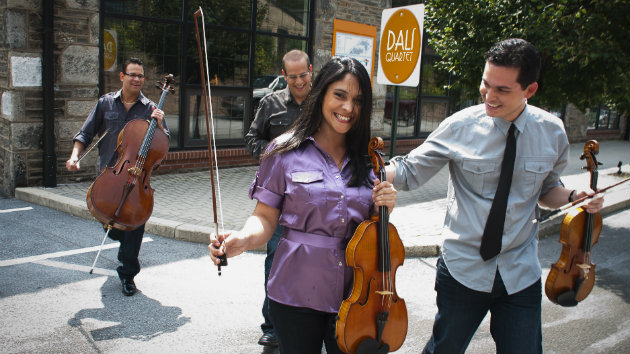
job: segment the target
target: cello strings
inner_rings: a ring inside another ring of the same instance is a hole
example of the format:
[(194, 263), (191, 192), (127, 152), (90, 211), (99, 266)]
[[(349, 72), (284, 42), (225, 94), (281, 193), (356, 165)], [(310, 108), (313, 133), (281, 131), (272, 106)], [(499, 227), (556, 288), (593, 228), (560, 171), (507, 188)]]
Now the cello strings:
[(218, 159), (216, 151), (216, 137), (214, 125), (213, 113), (211, 95), (211, 90), (209, 76), (209, 68), (207, 50), (207, 44), (205, 28), (205, 16), (201, 7), (200, 8), (202, 19), (202, 27), (204, 47), (204, 56), (206, 76), (206, 84), (208, 91), (208, 100), (210, 111), (210, 122), (212, 134), (211, 139), (213, 151), (214, 159), (214, 165), (216, 173), (217, 190), (219, 206), (219, 219), (221, 227), (221, 232), (224, 232), (222, 205), (221, 191), (220, 184), (218, 165)]

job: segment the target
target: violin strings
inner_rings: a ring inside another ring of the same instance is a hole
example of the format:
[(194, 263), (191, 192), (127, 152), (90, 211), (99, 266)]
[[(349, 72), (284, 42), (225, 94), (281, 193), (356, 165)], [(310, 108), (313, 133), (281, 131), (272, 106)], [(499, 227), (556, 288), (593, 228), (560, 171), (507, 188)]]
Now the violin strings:
[(201, 15), (202, 19), (202, 28), (204, 43), (204, 56), (206, 76), (206, 84), (208, 92), (208, 99), (210, 114), (210, 124), (212, 133), (211, 140), (213, 152), (214, 165), (216, 173), (217, 190), (219, 206), (219, 219), (221, 227), (221, 233), (224, 229), (223, 220), (222, 203), (220, 183), (218, 165), (218, 159), (216, 151), (216, 137), (214, 125), (213, 113), (211, 95), (211, 91), (209, 75), (209, 68), (207, 50), (207, 45), (205, 27), (205, 16), (200, 6)]

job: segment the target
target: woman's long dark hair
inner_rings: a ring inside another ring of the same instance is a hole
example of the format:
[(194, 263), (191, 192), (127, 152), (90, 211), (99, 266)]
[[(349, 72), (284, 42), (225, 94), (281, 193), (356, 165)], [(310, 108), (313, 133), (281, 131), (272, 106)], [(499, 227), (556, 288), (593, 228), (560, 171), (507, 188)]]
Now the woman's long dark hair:
[(351, 186), (368, 185), (372, 183), (368, 177), (369, 173), (366, 157), (370, 136), (370, 120), (372, 113), (372, 95), (371, 80), (364, 66), (354, 58), (334, 56), (322, 68), (315, 78), (312, 88), (304, 103), (301, 114), (285, 134), (276, 140), (277, 144), (263, 155), (263, 159), (274, 154), (279, 154), (296, 148), (309, 137), (314, 135), (321, 125), (323, 118), (322, 108), (325, 95), (330, 84), (343, 79), (347, 73), (354, 75), (358, 81), (362, 99), (359, 119), (354, 122), (352, 127), (346, 134), (346, 152), (350, 159), (351, 167), (353, 171), (352, 177), (347, 185)]

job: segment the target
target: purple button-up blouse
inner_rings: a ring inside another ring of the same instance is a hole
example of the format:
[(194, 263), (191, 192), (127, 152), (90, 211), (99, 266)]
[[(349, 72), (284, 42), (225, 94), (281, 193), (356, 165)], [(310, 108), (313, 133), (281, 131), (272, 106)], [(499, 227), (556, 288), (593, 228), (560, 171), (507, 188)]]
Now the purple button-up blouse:
[[(337, 313), (342, 301), (349, 293), (352, 282), (352, 269), (345, 265), (345, 248), (359, 223), (368, 218), (373, 205), (371, 188), (366, 186), (350, 187), (346, 185), (351, 177), (352, 170), (347, 156), (340, 172), (333, 158), (318, 146), (310, 137), (295, 150), (263, 159), (250, 189), (249, 197), (280, 210), (279, 223), (284, 226), (284, 233), (276, 251), (267, 286), (269, 298), (285, 305), (308, 308), (329, 313)], [(371, 173), (369, 178), (374, 179), (375, 175)]]

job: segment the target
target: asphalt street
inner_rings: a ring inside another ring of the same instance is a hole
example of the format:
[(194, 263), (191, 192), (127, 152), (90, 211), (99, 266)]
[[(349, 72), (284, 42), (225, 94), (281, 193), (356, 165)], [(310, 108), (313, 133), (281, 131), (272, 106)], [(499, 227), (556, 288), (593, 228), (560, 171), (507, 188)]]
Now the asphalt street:
[[(108, 239), (93, 274), (88, 273), (104, 234), (99, 223), (12, 198), (0, 198), (0, 310), (0, 345), (2, 353), (248, 353), (275, 353), (258, 345), (261, 303), (263, 298), (263, 253), (249, 252), (231, 260), (220, 278), (208, 259), (206, 245), (146, 234), (140, 256), (143, 269), (135, 279), (140, 291), (134, 297), (123, 297), (115, 270), (116, 265), (117, 243)], [(543, 298), (543, 338), (545, 353), (630, 353), (630, 209), (605, 216), (600, 240), (593, 249), (592, 261), (597, 264), (595, 286), (591, 294), (575, 308), (563, 308)], [(436, 309), (433, 287), (436, 257), (407, 259), (396, 275), (398, 295), (406, 300), (409, 316), (409, 329), (405, 343), (397, 353), (419, 353), (429, 337)], [(545, 279), (550, 265), (558, 260), (561, 249), (556, 237), (541, 239), (540, 257)], [(466, 353), (492, 353), (494, 348), (486, 317)]]

